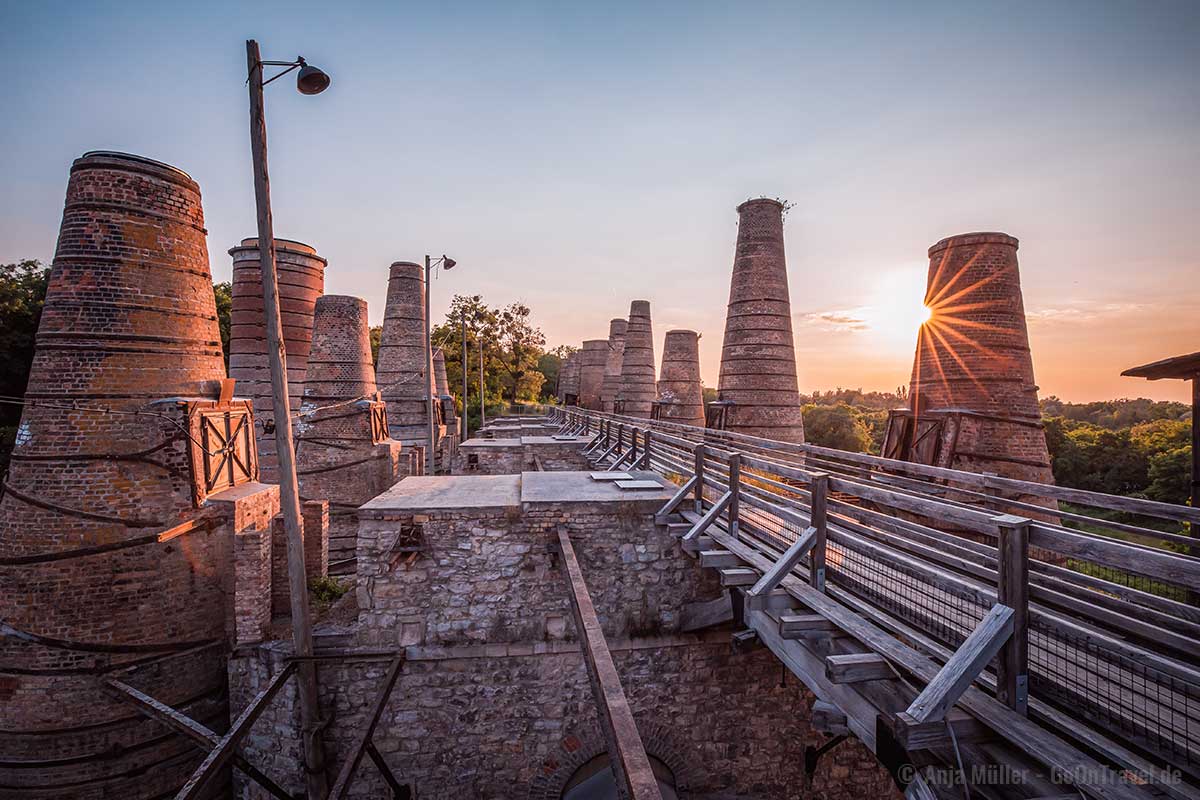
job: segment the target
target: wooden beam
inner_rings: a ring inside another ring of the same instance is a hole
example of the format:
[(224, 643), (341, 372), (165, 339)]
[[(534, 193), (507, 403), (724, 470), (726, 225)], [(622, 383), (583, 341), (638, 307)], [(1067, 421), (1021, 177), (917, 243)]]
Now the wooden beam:
[(785, 614), (780, 616), (780, 635), (786, 639), (795, 639), (818, 633), (824, 633), (836, 630), (836, 626), (825, 616), (818, 614)]
[(719, 570), (721, 585), (727, 587), (748, 586), (752, 585), (758, 580), (759, 576), (758, 571), (748, 568), (726, 568)]
[(834, 704), (820, 700), (815, 700), (812, 707), (810, 721), (813, 728), (818, 731), (833, 736), (845, 735), (850, 732), (848, 727), (846, 715)]
[(359, 732), (354, 745), (341, 768), (334, 786), (330, 791), (329, 800), (342, 800), (350, 788), (354, 773), (359, 765), (363, 755), (371, 743), (374, 731), (385, 709), (394, 686), (398, 679), (403, 663), (403, 658), (398, 657), (393, 660), (376, 696), (370, 715), (366, 723)]
[(844, 684), (896, 678), (896, 673), (888, 661), (876, 653), (853, 653), (827, 656), (825, 660), (825, 675), (833, 684)]
[(681, 631), (688, 632), (699, 630), (716, 625), (731, 622), (733, 618), (733, 613), (731, 599), (727, 592), (714, 599), (689, 603), (684, 605), (681, 610)]
[(367, 754), (379, 771), (392, 792), (393, 800), (410, 800), (412, 792), (409, 786), (400, 784), (395, 777), (383, 756), (372, 742), (368, 742), (366, 749)]
[(917, 722), (940, 721), (998, 652), (1011, 635), (1013, 626), (1013, 609), (997, 603), (989, 612), (906, 711)]
[(1004, 644), (999, 654), (997, 678), (997, 699), (1022, 715), (1028, 712), (1028, 651), (1029, 599), (1030, 595), (1028, 553), (1030, 520), (1010, 515), (1004, 515), (996, 518), (999, 535), (998, 564), (998, 602), (1013, 610), (1012, 634)]
[(249, 732), (254, 723), (297, 668), (297, 663), (293, 662), (285, 665), (282, 670), (273, 677), (265, 688), (255, 696), (231, 726), (229, 730), (208, 754), (176, 796), (174, 800), (190, 800), (202, 796), (207, 783), (233, 758), (235, 750)]
[[(762, 610), (765, 595), (779, 586), (784, 576), (790, 573), (801, 560), (816, 544), (818, 532), (815, 527), (809, 527), (800, 535), (796, 541), (780, 558), (770, 570), (765, 573), (746, 594), (746, 607), (750, 609)], [(703, 556), (700, 564), (704, 565)]]
[(623, 689), (569, 535), (565, 529), (559, 529), (558, 540), (562, 552), (571, 603), (583, 655), (608, 747), (611, 765), (619, 788), (623, 788), (632, 800), (663, 800), (659, 788)]
[[(209, 752), (220, 743), (220, 736), (181, 712), (118, 680), (110, 679), (105, 682), (117, 697), (136, 706), (143, 715), (163, 724), (190, 739), (204, 751)], [(291, 800), (292, 795), (251, 764), (239, 753), (235, 751), (232, 760), (235, 767), (273, 796), (281, 800)]]
[(700, 565), (705, 568), (720, 569), (740, 566), (745, 563), (738, 557), (732, 553), (726, 550), (717, 549), (715, 550), (703, 550), (699, 552)]
[(810, 560), (810, 574), (809, 583), (815, 590), (823, 592), (825, 587), (827, 524), (827, 509), (829, 482), (829, 474), (817, 473), (812, 476), (810, 483), (812, 529), (814, 533), (813, 554)]
[(685, 550), (692, 546), (699, 535), (707, 530), (732, 501), (734, 495), (730, 492), (725, 492), (701, 519), (681, 538), (681, 543)]
[(887, 721), (895, 734), (897, 742), (907, 750), (935, 749), (952, 745), (948, 730), (953, 728), (955, 739), (960, 742), (972, 742), (983, 741), (994, 737), (989, 728), (977, 719), (958, 709), (951, 709), (942, 720), (919, 722), (906, 712), (897, 713)]
[(683, 484), (671, 499), (659, 509), (655, 516), (655, 522), (658, 524), (666, 524), (670, 516), (682, 503), (687, 498), (688, 494), (693, 492), (697, 483), (697, 478), (694, 476)]

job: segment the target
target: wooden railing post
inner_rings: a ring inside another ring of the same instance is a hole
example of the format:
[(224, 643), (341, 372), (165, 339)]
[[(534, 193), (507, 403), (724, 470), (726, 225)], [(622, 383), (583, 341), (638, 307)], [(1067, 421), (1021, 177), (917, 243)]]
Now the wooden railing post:
[(810, 485), (811, 499), (811, 524), (815, 531), (815, 539), (810, 558), (810, 585), (818, 591), (825, 592), (826, 545), (827, 541), (827, 508), (829, 477), (826, 473), (817, 473), (812, 476)]
[(739, 453), (732, 453), (729, 458), (729, 490), (732, 496), (728, 509), (730, 534), (736, 538), (739, 532), (739, 510), (740, 468), (741, 457)]
[(648, 428), (643, 431), (643, 452), (640, 463), (640, 468), (644, 470), (651, 470), (651, 430)]
[(999, 653), (997, 680), (997, 698), (1020, 714), (1026, 714), (1028, 702), (1028, 645), (1029, 591), (1028, 550), (1030, 519), (1006, 514), (994, 518), (999, 531), (998, 560), (998, 602), (1013, 609), (1013, 633)]
[(703, 514), (703, 507), (705, 475), (705, 461), (706, 449), (704, 444), (697, 444), (694, 448), (694, 472), (696, 479), (694, 506), (696, 514)]
[(630, 468), (635, 468), (638, 461), (639, 431), (635, 426), (631, 430), (631, 443)]

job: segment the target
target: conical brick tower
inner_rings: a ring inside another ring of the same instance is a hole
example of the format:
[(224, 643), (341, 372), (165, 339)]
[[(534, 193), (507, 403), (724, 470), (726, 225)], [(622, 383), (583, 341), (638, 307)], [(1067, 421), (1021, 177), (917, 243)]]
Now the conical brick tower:
[(447, 435), (453, 437), (457, 428), (457, 411), (454, 394), (450, 391), (446, 368), (445, 354), (443, 348), (439, 348), (434, 351), (434, 371), (436, 392), (443, 410), (443, 421), (447, 428)]
[(579, 407), (596, 410), (601, 409), (601, 393), (605, 367), (609, 350), (607, 340), (588, 340), (583, 342), (579, 363)]
[(617, 400), (619, 412), (628, 416), (649, 418), (656, 395), (655, 364), (649, 301), (633, 300), (627, 326), (622, 360), (621, 385)]
[(580, 382), (580, 351), (574, 351), (568, 357), (561, 367), (560, 378), (560, 390), (562, 402), (567, 405), (577, 405)]
[(428, 374), (425, 349), (424, 272), (422, 265), (410, 262), (396, 262), (391, 265), (383, 328), (376, 371), (379, 388), (387, 405), (389, 425), (393, 437), (407, 444), (424, 445), (427, 436), (429, 392), (436, 390), (433, 386), (434, 377)]
[(667, 332), (664, 343), (664, 349), (658, 384), (658, 411), (660, 420), (682, 424), (703, 427), (705, 423), (705, 416), (698, 350), (698, 333), (688, 330), (673, 330)]
[[(16, 797), (119, 797), (134, 800), (174, 794), (204, 755), (184, 738), (170, 735), (100, 689), (99, 675), (116, 676), (210, 727), (227, 718), (224, 662), (228, 547), (232, 535), (211, 506), (202, 513), (199, 506), (216, 486), (194, 470), (205, 454), (192, 449), (207, 439), (200, 412), (234, 411), (235, 404), (216, 402), (225, 375), (210, 271), (199, 185), (180, 169), (124, 153), (91, 152), (74, 161), (16, 442), (0, 507), (0, 595), (6, 632), (0, 634), (0, 794)], [(235, 425), (247, 425), (236, 458), (250, 470), (236, 479), (251, 482), (255, 473), (248, 403), (237, 403)]]
[(311, 347), (300, 415), (296, 424), (297, 470), (301, 494), (308, 499), (329, 501), (330, 515), (328, 550), (328, 571), (333, 574), (353, 573), (357, 538), (357, 507), (386, 490), (410, 470), (407, 459), (402, 458), (402, 444), (388, 437), (385, 404), (379, 400), (371, 354), (366, 300), (355, 297), (328, 294), (316, 300)]
[[(937, 448), (938, 452), (922, 449), (909, 457), (921, 460), (934, 459), (939, 465), (1042, 482), (1053, 482), (1039, 406), (1024, 311), (1017, 257), (1018, 240), (1001, 232), (968, 233), (941, 240), (929, 249), (930, 262), (925, 303), (932, 315), (919, 331), (909, 396), (915, 415), (956, 427), (956, 433)], [(902, 442), (889, 436), (889, 445), (902, 446)]]
[(610, 327), (604, 375), (601, 390), (601, 411), (608, 413), (612, 412), (620, 388), (621, 368), (623, 359), (624, 343), (628, 321), (622, 317), (610, 321)]
[[(260, 255), (257, 238), (248, 238), (228, 251), (233, 260), (232, 303), (230, 334), (229, 376), (237, 380), (237, 395), (253, 399), (256, 418), (259, 422), (258, 443), (261, 472), (264, 481), (278, 481), (278, 464), (274, 434), (264, 432), (274, 420), (273, 398), (267, 350)], [(289, 386), (289, 399), (293, 414), (298, 410), (303, 392), (311, 341), (315, 301), (323, 293), (326, 262), (311, 246), (299, 242), (277, 238), (275, 242), (280, 311)]]
[(793, 443), (805, 441), (799, 398), (783, 234), (783, 203), (763, 198), (746, 201), (738, 207), (739, 223), (718, 386), (719, 400), (727, 404), (724, 410), (724, 428), (729, 431)]

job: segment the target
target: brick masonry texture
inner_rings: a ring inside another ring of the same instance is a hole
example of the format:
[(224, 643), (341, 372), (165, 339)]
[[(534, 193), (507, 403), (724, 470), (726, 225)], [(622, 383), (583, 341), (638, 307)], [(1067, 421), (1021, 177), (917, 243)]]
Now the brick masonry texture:
[(590, 464), (582, 450), (590, 440), (585, 437), (568, 441), (556, 441), (547, 436), (534, 436), (517, 439), (472, 439), (460, 446), (452, 464), (452, 474), (458, 475), (477, 474), (517, 474), (524, 471), (542, 470), (547, 471), (580, 471), (590, 469)]
[(578, 406), (585, 408), (599, 410), (601, 406), (601, 394), (605, 368), (608, 358), (608, 339), (583, 341), (580, 353), (579, 394)]
[(964, 419), (953, 449), (959, 453), (954, 463), (945, 466), (1049, 483), (1053, 482), (1044, 430), (1040, 426), (1040, 416), (1017, 261), (1018, 239), (1002, 233), (970, 233), (947, 238), (930, 247), (926, 303), (932, 315), (919, 332), (909, 397), (918, 410), (961, 409), (987, 416)]
[[(803, 777), (803, 747), (825, 740), (808, 725), (812, 696), (764, 649), (734, 655), (726, 628), (701, 635), (678, 632), (684, 603), (718, 596), (721, 590), (712, 570), (702, 570), (652, 518), (662, 499), (583, 502), (521, 501), (520, 476), (442, 479), (489, 482), (463, 485), (479, 507), (363, 509), (359, 548), (359, 621), (351, 636), (358, 647), (403, 649), (408, 659), (373, 739), (398, 777), (427, 798), (557, 798), (576, 768), (604, 750), (594, 699), (578, 649), (561, 561), (551, 542), (561, 527), (570, 533), (647, 750), (672, 768), (681, 798), (784, 797), (800, 792), (828, 798), (895, 797), (888, 776), (861, 745), (849, 741), (822, 761), (811, 785)], [(322, 708), (332, 718), (327, 737), (336, 761), (349, 749), (388, 664), (377, 662), (322, 666)], [(296, 699), (289, 688), (263, 717), (247, 745), (247, 756), (276, 775), (294, 775), (298, 738)], [(264, 646), (230, 662), (230, 680), (235, 710), (279, 668), (286, 647)], [(393, 557), (395, 533), (413, 524), (420, 527), (420, 556), (412, 563)], [(374, 770), (361, 769), (353, 797), (378, 797), (385, 790)], [(240, 783), (240, 797), (262, 797), (256, 788)]]
[[(260, 421), (258, 441), (261, 474), (264, 480), (276, 482), (278, 466), (274, 435), (262, 435), (263, 425), (274, 416), (266, 340), (261, 266), (257, 238), (247, 238), (229, 251), (233, 261), (233, 290), (230, 339), (229, 376), (237, 380), (237, 394), (254, 400), (256, 419)], [(277, 238), (275, 242), (277, 279), (291, 410), (296, 413), (300, 405), (310, 352), (315, 304), (323, 292), (326, 260), (318, 255), (315, 249), (303, 243)]]
[(622, 413), (628, 416), (647, 418), (651, 417), (651, 408), (657, 394), (656, 385), (652, 327), (649, 301), (635, 299), (631, 304), (622, 357), (621, 380), (617, 401), (622, 405)]
[(601, 410), (610, 414), (614, 408), (614, 402), (619, 393), (625, 336), (628, 324), (627, 320), (622, 318), (610, 320), (610, 326), (605, 368), (601, 391)]
[[(301, 495), (307, 499), (329, 501), (328, 559), (338, 574), (352, 572), (357, 530), (356, 507), (383, 492), (411, 470), (401, 443), (382, 434), (373, 420), (386, 411), (378, 396), (370, 349), (366, 302), (360, 298), (328, 294), (317, 300), (314, 313), (312, 343), (299, 418), (294, 426), (297, 445), (297, 472)], [(287, 604), (285, 583), (283, 604)]]
[(562, 366), (560, 374), (559, 387), (559, 398), (561, 402), (566, 402), (569, 398), (578, 396), (580, 385), (580, 354), (578, 350), (570, 354)]
[(393, 438), (403, 441), (415, 438), (424, 441), (428, 418), (427, 399), (436, 389), (433, 384), (434, 377), (428, 373), (425, 354), (424, 269), (421, 265), (409, 262), (396, 262), (391, 266), (377, 369), (377, 381), (388, 408), (389, 423)]
[(783, 203), (762, 198), (747, 201), (738, 207), (739, 223), (723, 346), (718, 389), (719, 399), (735, 404), (726, 412), (726, 428), (730, 431), (793, 443), (804, 442), (803, 424), (799, 399), (787, 272), (783, 235)]
[[(0, 596), (5, 598), (4, 621), (21, 635), (0, 635), (0, 785), (6, 798), (154, 798), (179, 785), (201, 757), (194, 747), (142, 719), (97, 688), (97, 676), (115, 674), (208, 725), (223, 725), (226, 715), (222, 651), (234, 628), (235, 539), (248, 528), (263, 528), (278, 508), (277, 488), (251, 482), (208, 496), (203, 508), (196, 508), (202, 476), (193, 471), (187, 398), (199, 398), (211, 409), (224, 377), (198, 185), (180, 170), (138, 156), (89, 152), (73, 165), (26, 398), (41, 402), (24, 410), (0, 514)], [(186, 525), (181, 534), (159, 542), (158, 533)]]
[(671, 330), (665, 335), (663, 356), (658, 385), (659, 418), (664, 421), (703, 427), (705, 423), (705, 418), (698, 348), (699, 335), (694, 331), (686, 330)]

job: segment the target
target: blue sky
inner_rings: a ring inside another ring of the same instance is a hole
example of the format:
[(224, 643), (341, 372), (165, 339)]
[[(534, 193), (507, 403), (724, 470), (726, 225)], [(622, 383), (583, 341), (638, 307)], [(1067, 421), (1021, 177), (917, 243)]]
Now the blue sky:
[(332, 88), (318, 97), (301, 97), (283, 80), (267, 97), (276, 232), (312, 244), (330, 260), (326, 291), (364, 296), (380, 320), (389, 263), (447, 252), (461, 265), (435, 283), (435, 315), (455, 292), (482, 293), (492, 304), (526, 301), (553, 345), (601, 337), (634, 297), (651, 300), (657, 340), (672, 326), (700, 330), (703, 376), (715, 385), (739, 201), (762, 194), (791, 201), (786, 231), (801, 388), (892, 388), (909, 379), (928, 245), (950, 234), (999, 229), (1021, 238), (1020, 260), (1041, 392), (1075, 400), (1144, 395), (1183, 398), (1185, 385), (1118, 378), (1123, 367), (1200, 348), (1200, 246), (1195, 231), (1200, 210), (1200, 3), (267, 3), (19, 3), (3, 0), (0, 29), (7, 75), (0, 143), (0, 261), (52, 258), (69, 163), (87, 149), (119, 149), (166, 161), (187, 170), (202, 184), (214, 278), (229, 277), (228, 247), (254, 231), (245, 85), (245, 38), (258, 38), (266, 58), (306, 57), (332, 74)]

